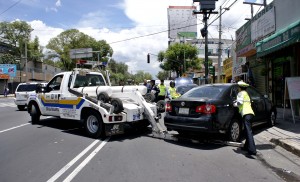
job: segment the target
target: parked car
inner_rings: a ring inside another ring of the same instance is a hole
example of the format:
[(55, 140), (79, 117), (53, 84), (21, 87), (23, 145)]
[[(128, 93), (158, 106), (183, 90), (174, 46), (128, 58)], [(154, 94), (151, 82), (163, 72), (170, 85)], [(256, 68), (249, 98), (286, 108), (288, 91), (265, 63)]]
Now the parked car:
[(198, 86), (197, 84), (185, 84), (187, 85), (183, 85), (175, 86), (178, 93), (180, 93), (182, 95), (191, 89)]
[[(164, 123), (168, 131), (169, 130), (174, 130), (180, 133), (198, 134), (203, 133), (225, 133), (230, 141), (239, 141), (241, 137), (243, 129), (242, 120), (237, 108), (233, 106), (233, 102), (236, 98), (240, 87), (234, 83), (229, 83), (227, 84), (208, 84), (193, 88), (177, 99), (172, 100), (166, 104), (166, 113), (164, 119)], [(275, 124), (277, 112), (276, 109), (268, 98), (259, 93), (254, 87), (250, 86), (246, 88), (251, 99), (252, 105), (255, 115), (252, 126), (267, 123), (272, 126)]]
[(180, 78), (176, 78), (175, 81), (175, 86), (185, 85), (189, 84), (193, 84), (193, 82), (192, 78), (186, 77), (178, 77)]
[(46, 83), (31, 82), (27, 83), (20, 83), (17, 87), (15, 92), (15, 96), (14, 101), (17, 106), (19, 110), (24, 110), (26, 106), (27, 102), (27, 99), (30, 93), (32, 93), (36, 91), (37, 87), (39, 84), (44, 87), (48, 84)]

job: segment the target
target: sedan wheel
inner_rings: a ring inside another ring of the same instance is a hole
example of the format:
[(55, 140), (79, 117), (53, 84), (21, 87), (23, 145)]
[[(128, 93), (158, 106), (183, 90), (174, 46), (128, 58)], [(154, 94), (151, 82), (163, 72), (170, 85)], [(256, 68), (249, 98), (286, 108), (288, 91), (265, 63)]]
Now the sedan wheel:
[(229, 129), (229, 140), (235, 142), (239, 141), (241, 136), (241, 126), (240, 122), (236, 119), (234, 119), (231, 123)]
[(276, 112), (273, 110), (272, 110), (270, 115), (269, 118), (270, 116), (269, 121), (269, 126), (271, 126), (271, 127), (275, 125), (276, 123)]

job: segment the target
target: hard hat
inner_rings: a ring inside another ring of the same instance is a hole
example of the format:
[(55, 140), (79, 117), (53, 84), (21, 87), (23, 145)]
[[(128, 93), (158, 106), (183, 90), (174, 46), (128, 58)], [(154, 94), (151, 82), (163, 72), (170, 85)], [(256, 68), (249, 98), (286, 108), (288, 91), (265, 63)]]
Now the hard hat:
[(250, 85), (248, 84), (243, 81), (239, 81), (237, 84), (241, 87), (248, 87)]

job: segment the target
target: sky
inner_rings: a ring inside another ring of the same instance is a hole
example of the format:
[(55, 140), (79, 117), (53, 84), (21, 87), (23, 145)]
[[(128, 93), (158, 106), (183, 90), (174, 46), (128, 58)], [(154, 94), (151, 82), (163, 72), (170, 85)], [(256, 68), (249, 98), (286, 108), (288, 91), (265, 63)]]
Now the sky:
[[(130, 73), (134, 74), (138, 71), (142, 71), (150, 73), (155, 77), (160, 70), (158, 61), (155, 56), (151, 56), (151, 63), (147, 64), (147, 53), (158, 54), (159, 51), (165, 51), (168, 46), (168, 29), (167, 8), (170, 6), (189, 6), (196, 5), (199, 10), (199, 3), (193, 3), (193, 0), (89, 0), (85, 1), (71, 0), (0, 0), (0, 21), (7, 21), (9, 22), (19, 20), (25, 21), (30, 24), (33, 29), (31, 38), (38, 37), (42, 46), (46, 46), (49, 40), (66, 30), (74, 28), (98, 40), (105, 40), (113, 49), (114, 53), (112, 58), (118, 62), (123, 62), (128, 65)], [(235, 40), (235, 31), (246, 22), (245, 18), (251, 18), (251, 6), (243, 3), (244, 1), (262, 3), (261, 0), (218, 0), (216, 3), (216, 11), (218, 11), (220, 6), (224, 8), (230, 7), (230, 10), (226, 11), (222, 14), (222, 38)], [(208, 23), (213, 23), (208, 27), (209, 34), (209, 38), (219, 38), (218, 27), (219, 19), (216, 19), (218, 15), (210, 15)], [(199, 24), (197, 29), (199, 38), (202, 38), (199, 30), (203, 27), (201, 14), (194, 17), (198, 19)], [(261, 6), (254, 6), (254, 14), (263, 9)], [(266, 0), (269, 3), (273, 0)]]

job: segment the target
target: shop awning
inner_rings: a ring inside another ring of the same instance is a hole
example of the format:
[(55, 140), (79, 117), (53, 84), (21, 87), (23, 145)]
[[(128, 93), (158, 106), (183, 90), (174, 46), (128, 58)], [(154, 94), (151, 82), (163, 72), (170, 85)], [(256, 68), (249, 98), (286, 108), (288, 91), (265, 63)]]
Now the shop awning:
[(300, 20), (291, 24), (285, 28), (268, 37), (261, 41), (256, 44), (257, 52), (257, 57), (261, 57), (281, 49), (289, 46), (297, 42), (300, 42)]

